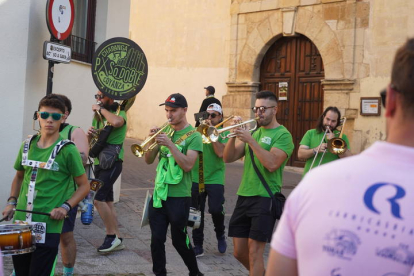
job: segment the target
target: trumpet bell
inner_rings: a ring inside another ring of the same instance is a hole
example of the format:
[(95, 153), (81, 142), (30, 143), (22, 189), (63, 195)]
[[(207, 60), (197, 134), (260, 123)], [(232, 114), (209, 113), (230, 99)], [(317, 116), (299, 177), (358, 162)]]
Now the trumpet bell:
[(142, 157), (144, 155), (145, 151), (140, 145), (136, 144), (132, 144), (131, 146), (131, 150), (133, 154), (137, 157)]
[(332, 154), (340, 155), (338, 154), (343, 154), (347, 149), (347, 145), (345, 141), (341, 138), (334, 138), (330, 140), (327, 142), (328, 149)]

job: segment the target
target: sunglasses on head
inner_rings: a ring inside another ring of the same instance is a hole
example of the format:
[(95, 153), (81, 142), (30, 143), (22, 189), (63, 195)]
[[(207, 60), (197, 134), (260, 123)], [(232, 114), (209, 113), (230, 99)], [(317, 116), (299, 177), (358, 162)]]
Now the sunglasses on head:
[(52, 119), (56, 121), (60, 120), (63, 116), (65, 114), (57, 113), (42, 112), (38, 112), (38, 113), (42, 119), (48, 119), (51, 115), (52, 117)]
[(98, 94), (97, 94), (93, 95), (95, 96), (95, 99), (99, 99), (99, 100), (104, 98), (106, 96)]
[(218, 116), (217, 114), (213, 113), (209, 113), (208, 116), (214, 119), (214, 118)]

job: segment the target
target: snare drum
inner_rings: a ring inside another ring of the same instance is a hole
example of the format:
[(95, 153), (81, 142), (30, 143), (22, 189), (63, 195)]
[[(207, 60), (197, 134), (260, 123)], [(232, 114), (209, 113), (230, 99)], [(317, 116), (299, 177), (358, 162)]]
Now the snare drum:
[(32, 226), (23, 224), (8, 224), (6, 225), (0, 225), (0, 241), (1, 255), (5, 256), (22, 254), (34, 252), (35, 248), (35, 240), (32, 234)]

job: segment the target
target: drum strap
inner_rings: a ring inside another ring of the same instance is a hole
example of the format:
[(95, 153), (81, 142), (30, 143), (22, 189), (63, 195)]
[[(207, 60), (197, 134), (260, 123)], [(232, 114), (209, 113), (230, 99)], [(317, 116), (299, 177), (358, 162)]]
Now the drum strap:
[[(33, 204), (35, 192), (35, 187), (38, 169), (41, 168), (41, 169), (52, 170), (52, 166), (57, 155), (63, 147), (69, 144), (74, 144), (69, 140), (61, 140), (54, 148), (47, 162), (36, 161), (28, 159), (28, 154), (31, 143), (37, 135), (33, 135), (33, 136), (25, 140), (23, 149), (22, 158), (22, 166), (28, 166), (33, 168), (32, 171), (29, 184), (27, 198), (27, 204), (26, 209), (32, 212), (33, 208)], [(26, 213), (26, 222), (32, 222), (32, 213)]]
[(204, 174), (203, 159), (203, 153), (201, 152), (199, 152), (199, 192), (200, 194), (204, 192), (205, 192)]

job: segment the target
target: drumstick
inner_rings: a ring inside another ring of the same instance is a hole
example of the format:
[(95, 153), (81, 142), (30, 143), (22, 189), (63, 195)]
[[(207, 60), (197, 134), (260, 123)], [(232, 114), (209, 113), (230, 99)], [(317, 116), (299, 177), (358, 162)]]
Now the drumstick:
[(34, 211), (25, 210), (21, 209), (13, 209), (16, 211), (31, 213), (35, 214), (42, 215), (50, 216), (51, 214), (49, 213)]
[(0, 221), (0, 222), (4, 221), (7, 217), (6, 215), (5, 217), (3, 217)]

